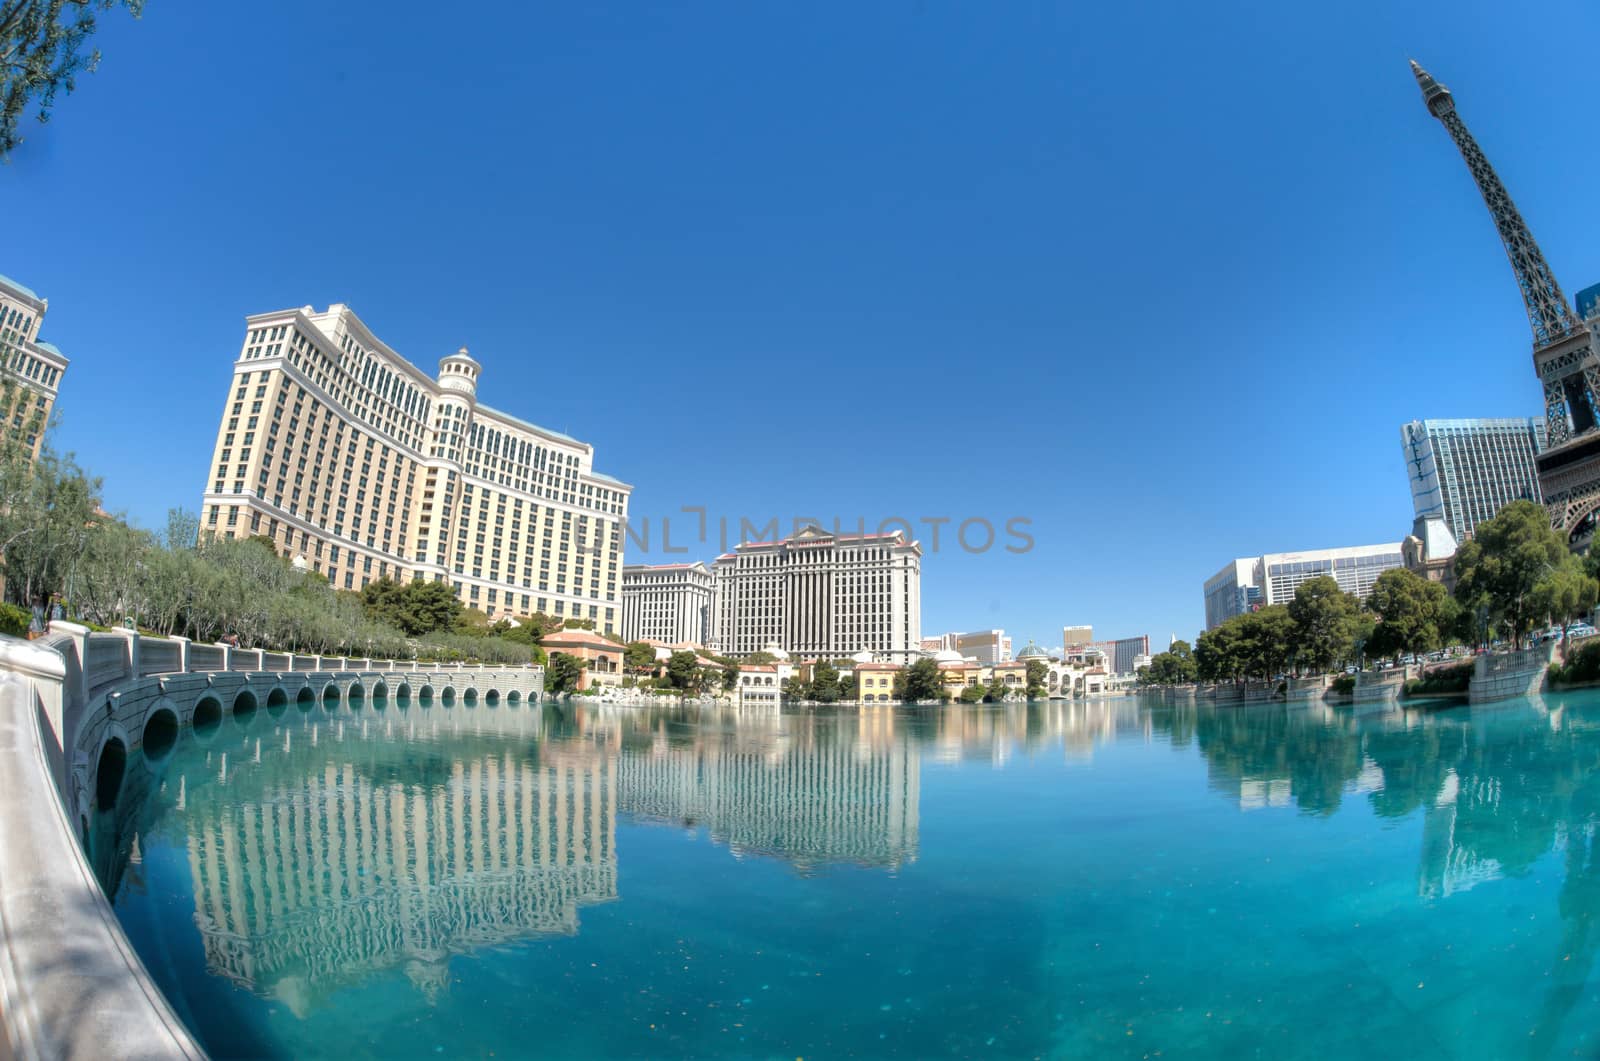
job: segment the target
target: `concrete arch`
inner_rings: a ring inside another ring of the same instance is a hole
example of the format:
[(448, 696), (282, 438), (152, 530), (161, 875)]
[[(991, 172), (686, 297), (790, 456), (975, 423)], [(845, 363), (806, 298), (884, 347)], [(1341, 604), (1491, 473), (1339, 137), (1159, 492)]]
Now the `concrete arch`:
[(486, 705), (495, 706), (499, 704), (501, 698), (498, 689), (490, 688), (484, 692), (484, 701)]
[(175, 746), (179, 732), (179, 719), (176, 710), (170, 706), (163, 706), (160, 700), (147, 712), (141, 734), (141, 750), (147, 762), (157, 763), (165, 760)]
[(366, 696), (365, 688), (360, 680), (352, 680), (346, 689), (346, 700), (353, 709), (365, 702)]
[(109, 736), (102, 744), (97, 755), (93, 783), (96, 808), (103, 812), (115, 807), (126, 771), (127, 745), (121, 736)]
[(192, 728), (198, 743), (208, 743), (219, 729), (222, 719), (222, 706), (220, 700), (214, 695), (207, 694), (200, 699), (195, 705), (192, 716)]
[(411, 688), (408, 681), (402, 680), (395, 686), (394, 697), (397, 702), (408, 700), (411, 696)]
[(462, 698), (464, 704), (473, 704), (477, 702), (478, 698), (477, 690), (474, 686), (468, 685), (463, 693)]
[(280, 685), (276, 685), (268, 693), (266, 699), (266, 706), (268, 713), (274, 717), (280, 717), (286, 709), (288, 702), (288, 692)]
[(434, 697), (435, 693), (432, 685), (425, 682), (418, 689), (417, 696), (419, 702), (430, 702)]
[(142, 732), (156, 714), (165, 711), (172, 713), (181, 728), (187, 720), (186, 715), (192, 714), (192, 708), (186, 713), (180, 706), (168, 696), (162, 695), (148, 705), (137, 725)]
[(243, 725), (248, 725), (255, 717), (259, 704), (256, 694), (248, 688), (239, 690), (235, 695), (230, 712), (235, 721)]
[(309, 684), (303, 686), (296, 692), (295, 701), (298, 707), (303, 710), (308, 710), (314, 706), (316, 702), (316, 696), (314, 691)]
[(520, 702), (522, 698), (520, 692), (514, 688), (508, 691), (506, 698), (509, 705), (514, 705)]
[(342, 698), (340, 687), (337, 682), (329, 681), (324, 686), (318, 699), (326, 706), (336, 707)]
[(388, 685), (381, 679), (374, 681), (371, 692), (371, 696), (374, 701), (385, 700), (388, 695)]
[(454, 703), (456, 696), (456, 691), (451, 685), (445, 685), (442, 690), (440, 698), (441, 702), (447, 705)]

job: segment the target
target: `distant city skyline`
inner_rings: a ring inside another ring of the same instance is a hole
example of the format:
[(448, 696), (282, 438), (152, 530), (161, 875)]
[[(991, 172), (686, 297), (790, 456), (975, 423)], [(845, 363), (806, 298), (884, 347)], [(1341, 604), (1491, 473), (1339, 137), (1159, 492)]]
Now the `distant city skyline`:
[[(1543, 401), (1527, 361), (1527, 325), (1494, 233), (1449, 141), (1418, 102), (1406, 55), (1439, 72), (1470, 106), (1471, 123), (1558, 273), (1575, 286), (1600, 276), (1599, 209), (1580, 178), (1600, 144), (1580, 137), (1560, 167), (1547, 164), (1555, 117), (1593, 96), (1599, 76), (1584, 68), (1524, 62), (1539, 40), (1533, 24), (1474, 25), (1441, 3), (1319, 22), (1306, 12), (1264, 22), (1243, 11), (1090, 12), (858, 9), (822, 18), (729, 6), (639, 14), (517, 9), (482, 58), (494, 87), (467, 109), (453, 104), (449, 76), (425, 62), (424, 8), (391, 4), (382, 18), (290, 0), (278, 7), (152, 5), (140, 20), (106, 20), (95, 39), (106, 61), (24, 145), (3, 176), (17, 201), (0, 270), (51, 299), (50, 338), (74, 358), (55, 444), (105, 480), (105, 505), (153, 528), (207, 486), (216, 402), (245, 316), (264, 308), (346, 302), (419, 365), (468, 345), (533, 421), (592, 442), (611, 473), (634, 485), (633, 520), (813, 516), (823, 523), (909, 519), (923, 550), (923, 629), (1000, 629), (1048, 645), (1075, 615), (1108, 632), (1169, 629), (1190, 640), (1205, 622), (1195, 591), (1223, 558), (1345, 542), (1393, 542), (1409, 532), (1410, 496), (1394, 469), (1394, 425), (1431, 417), (1537, 416)], [(1185, 338), (1141, 350), (1139, 396), (1114, 399), (1133, 303), (1154, 297)], [(263, 147), (332, 126), (356, 130), (350, 151), (320, 152), (314, 174), (288, 181)], [(194, 106), (151, 115), (144, 88), (182, 66)], [(1579, 37), (1600, 31), (1600, 12), (1572, 2), (1545, 13)], [(970, 552), (949, 536), (975, 518), (997, 529), (995, 546)], [(1314, 418), (1307, 403), (1330, 388), (1362, 397)], [(1131, 79), (1117, 42), (1131, 39), (1152, 59)], [(1026, 518), (1032, 548), (1007, 553), (1004, 527)], [(658, 532), (628, 563), (673, 562)], [(315, 19), (324, 29), (284, 50), (282, 27)], [(280, 87), (258, 94), (245, 72), (271, 66)], [(121, 177), (115, 202), (96, 183), (111, 158)], [(1000, 387), (981, 428), (975, 382)], [(977, 434), (926, 459), (955, 427)], [(921, 400), (957, 381), (961, 402)], [(1308, 98), (1336, 121), (1304, 121)], [(408, 132), (425, 126), (435, 139), (421, 152)], [(159, 423), (159, 446), (129, 441)], [(838, 384), (813, 400), (805, 378)], [(1185, 167), (1148, 166), (1153, 149)]]

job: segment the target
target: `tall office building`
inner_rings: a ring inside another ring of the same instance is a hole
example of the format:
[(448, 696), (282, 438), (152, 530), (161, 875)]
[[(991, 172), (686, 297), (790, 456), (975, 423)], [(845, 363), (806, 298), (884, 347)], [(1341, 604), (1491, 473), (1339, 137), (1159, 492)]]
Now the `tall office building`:
[(833, 534), (811, 524), (788, 538), (772, 542), (742, 543), (713, 562), (716, 587), (714, 642), (726, 654), (740, 656), (776, 645), (794, 654), (840, 657), (866, 650), (883, 661), (910, 662), (920, 650), (920, 545), (899, 531), (882, 534)]
[(1150, 652), (1148, 635), (1140, 635), (1135, 637), (1095, 642), (1086, 647), (1102, 651), (1106, 657), (1108, 670), (1115, 675), (1125, 675), (1135, 673), (1141, 661), (1147, 664)]
[(0, 274), (0, 424), (8, 434), (28, 447), (34, 457), (38, 455), (68, 360), (55, 346), (37, 338), (49, 302), (26, 287)]
[(1089, 625), (1063, 626), (1063, 652), (1069, 652), (1075, 648), (1085, 648), (1094, 642), (1093, 627)]
[(1413, 421), (1401, 427), (1402, 442), (1416, 518), (1441, 517), (1458, 542), (1468, 539), (1479, 524), (1493, 517), (1504, 505), (1521, 498), (1541, 502), (1536, 457), (1545, 448), (1546, 426), (1543, 418), (1508, 419), (1441, 419)]
[(338, 588), (357, 589), (378, 578), (449, 582), (464, 603), (495, 617), (540, 613), (593, 620), (598, 630), (615, 633), (620, 628), (623, 528), (631, 486), (594, 471), (592, 446), (482, 405), (477, 398), (480, 365), (463, 350), (441, 359), (438, 378), (429, 377), (378, 340), (347, 306), (336, 304), (319, 314), (310, 307), (252, 316), (225, 402), (202, 511), (202, 532), (228, 537), (267, 536), (283, 556), (301, 558)]
[(623, 568), (622, 592), (623, 606), (622, 635), (627, 640), (648, 640), (670, 644), (689, 643), (702, 646), (710, 643), (715, 579), (702, 562), (685, 564), (629, 565)]
[(1206, 629), (1211, 629), (1232, 617), (1255, 609), (1261, 602), (1261, 591), (1256, 579), (1255, 571), (1258, 558), (1240, 558), (1231, 561), (1204, 583)]
[(1285, 604), (1292, 600), (1299, 585), (1313, 577), (1332, 576), (1343, 591), (1365, 600), (1382, 571), (1405, 566), (1400, 542), (1386, 544), (1292, 553), (1267, 554), (1260, 558), (1257, 574), (1265, 605)]
[(1289, 603), (1302, 582), (1321, 576), (1331, 576), (1343, 590), (1363, 600), (1369, 595), (1376, 580), (1385, 570), (1405, 566), (1402, 543), (1299, 552), (1270, 554), (1232, 560), (1204, 584), (1207, 630), (1211, 629), (1233, 616), (1268, 605)]
[(1004, 634), (1002, 629), (957, 634), (954, 649), (964, 657), (972, 657), (983, 663), (991, 664), (1009, 661), (1011, 657), (1012, 640)]

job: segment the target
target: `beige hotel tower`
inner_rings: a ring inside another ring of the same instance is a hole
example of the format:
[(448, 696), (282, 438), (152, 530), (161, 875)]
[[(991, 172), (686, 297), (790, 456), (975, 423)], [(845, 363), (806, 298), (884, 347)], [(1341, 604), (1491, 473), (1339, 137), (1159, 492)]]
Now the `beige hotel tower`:
[(225, 537), (266, 536), (284, 557), (326, 576), (335, 588), (357, 590), (377, 579), (449, 581), (465, 604), (497, 618), (542, 613), (594, 620), (597, 630), (615, 632), (621, 627), (622, 537), (631, 486), (594, 471), (592, 446), (485, 406), (477, 399), (480, 365), (463, 350), (441, 359), (437, 379), (425, 374), (378, 340), (349, 307), (336, 303), (320, 314), (311, 307), (251, 316), (224, 405), (202, 509), (202, 532)]

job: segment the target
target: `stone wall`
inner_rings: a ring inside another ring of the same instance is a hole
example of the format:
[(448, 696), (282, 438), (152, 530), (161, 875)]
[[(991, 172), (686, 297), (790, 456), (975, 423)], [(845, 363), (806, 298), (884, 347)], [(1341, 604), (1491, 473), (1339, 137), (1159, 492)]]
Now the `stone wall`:
[(1521, 651), (1480, 655), (1475, 662), (1473, 675), (1469, 682), (1468, 697), (1470, 705), (1527, 696), (1540, 691), (1545, 683), (1555, 645), (1553, 642)]
[(361, 711), (399, 702), (481, 703), (488, 707), (538, 701), (543, 692), (542, 667), (489, 667), (303, 656), (191, 643), (181, 638), (146, 638), (132, 632), (95, 633), (72, 623), (56, 622), (47, 638), (31, 643), (0, 635), (0, 812), (0, 1023), (0, 1058), (200, 1058), (204, 1055), (157, 989), (124, 935), (79, 843), (103, 793), (114, 799), (127, 755), (143, 747), (147, 734), (227, 721), (235, 712), (300, 710)]

